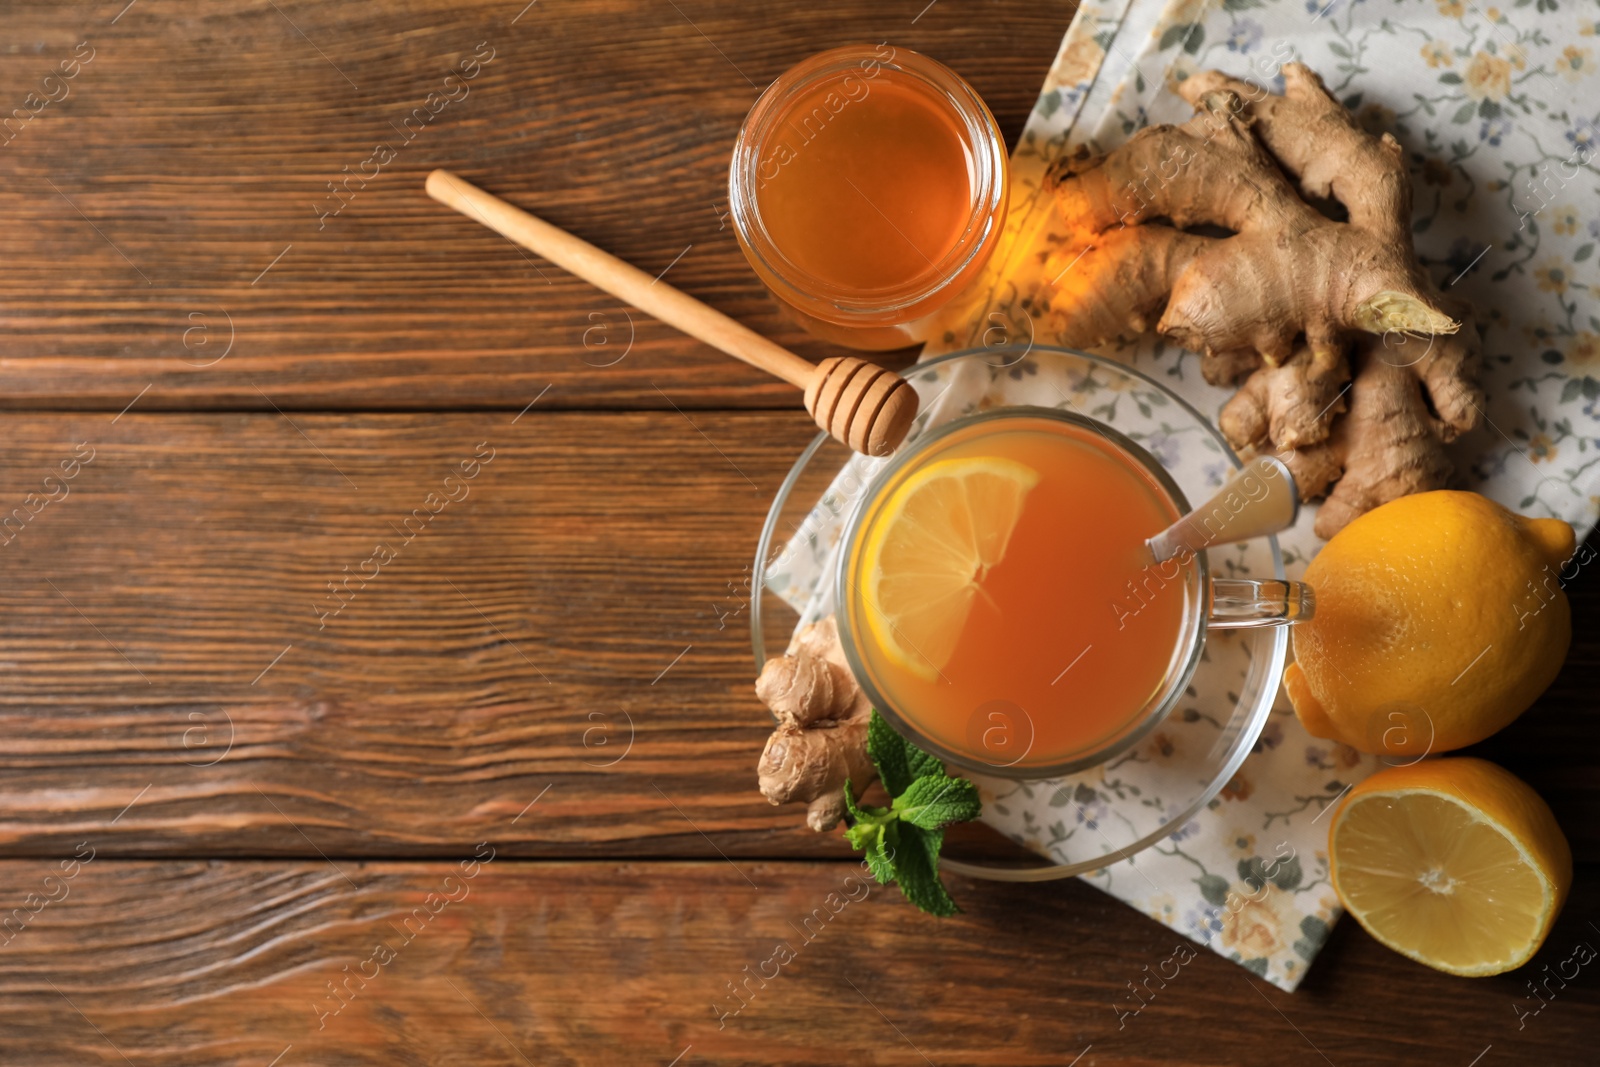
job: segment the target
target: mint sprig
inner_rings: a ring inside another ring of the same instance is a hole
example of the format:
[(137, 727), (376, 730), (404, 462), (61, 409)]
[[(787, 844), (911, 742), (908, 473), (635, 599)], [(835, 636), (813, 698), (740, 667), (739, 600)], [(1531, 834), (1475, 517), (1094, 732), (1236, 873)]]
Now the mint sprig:
[(869, 723), (867, 750), (891, 799), (891, 807), (881, 808), (856, 804), (851, 783), (846, 781), (844, 797), (851, 823), (844, 835), (854, 848), (864, 851), (869, 871), (880, 884), (898, 883), (905, 897), (920, 910), (938, 916), (950, 916), (960, 911), (938, 877), (937, 864), (946, 825), (976, 818), (982, 809), (975, 783), (948, 775), (939, 760), (906, 741), (874, 709)]

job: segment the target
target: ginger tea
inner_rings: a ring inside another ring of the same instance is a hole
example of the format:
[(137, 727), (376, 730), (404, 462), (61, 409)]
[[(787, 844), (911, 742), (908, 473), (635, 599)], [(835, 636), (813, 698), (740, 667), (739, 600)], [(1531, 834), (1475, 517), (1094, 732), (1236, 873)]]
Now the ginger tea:
[(1064, 768), (1132, 739), (1191, 659), (1198, 632), (1198, 580), (1192, 564), (1177, 571), (1148, 567), (1143, 542), (1181, 516), (1180, 507), (1147, 465), (1093, 424), (1042, 413), (980, 419), (930, 441), (880, 487), (857, 520), (841, 583), (841, 609), (858, 673), (877, 702), (942, 754), (978, 768)]

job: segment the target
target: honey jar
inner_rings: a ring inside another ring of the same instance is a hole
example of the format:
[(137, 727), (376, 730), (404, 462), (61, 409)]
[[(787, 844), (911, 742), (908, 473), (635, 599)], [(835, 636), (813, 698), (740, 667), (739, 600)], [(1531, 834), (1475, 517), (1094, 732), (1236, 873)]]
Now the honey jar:
[(921, 342), (928, 316), (976, 280), (1000, 238), (1007, 198), (1007, 156), (1003, 139), (989, 109), (968, 83), (937, 61), (907, 49), (883, 44), (836, 47), (805, 60), (777, 78), (751, 107), (734, 148), (730, 171), (730, 212), (738, 239), (752, 267), (789, 314), (815, 336), (855, 349), (886, 350)]

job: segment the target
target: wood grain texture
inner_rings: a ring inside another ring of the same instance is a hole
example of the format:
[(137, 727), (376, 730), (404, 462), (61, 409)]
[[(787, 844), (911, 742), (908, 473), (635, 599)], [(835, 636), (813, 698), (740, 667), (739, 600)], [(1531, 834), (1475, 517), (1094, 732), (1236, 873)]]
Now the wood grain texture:
[(0, 501), (24, 509), (52, 471), (84, 443), (94, 455), (25, 526), (13, 518), (0, 558), (7, 607), (0, 648), (7, 683), (0, 695), (0, 841), (13, 850), (56, 849), (140, 800), (112, 829), (121, 849), (267, 854), (429, 854), (481, 838), (550, 787), (538, 811), (505, 840), (543, 854), (715, 853), (713, 844), (741, 853), (842, 852), (760, 798), (753, 771), (771, 721), (753, 695), (747, 581), (758, 529), (776, 485), (814, 428), (803, 413), (554, 413), (516, 413), (433, 415), (15, 416), (0, 455)]
[[(430, 863), (111, 861), (97, 857), (50, 891), (59, 897), (0, 949), (0, 1038), (7, 1064), (332, 1065), (837, 1064), (1067, 1065), (1121, 1067), (1335, 1063), (1339, 1066), (1514, 1064), (1569, 1067), (1593, 1062), (1586, 1047), (1600, 1025), (1600, 977), (1585, 969), (1519, 1030), (1513, 1007), (1528, 996), (1520, 978), (1448, 979), (1387, 952), (1349, 923), (1339, 929), (1299, 994), (1285, 995), (1211, 953), (1199, 952), (1134, 1015), (1128, 986), (1174, 955), (1179, 938), (1086, 885), (951, 885), (967, 913), (933, 921), (844, 863), (520, 863), (500, 857), (484, 864)], [(1600, 915), (1595, 879), (1587, 878), (1536, 964), (1557, 963), (1597, 934), (1582, 920)], [(49, 869), (17, 861), (0, 864), (0, 900), (40, 891)]]
[[(673, 284), (813, 360), (834, 352), (785, 321), (747, 266), (725, 217), (728, 152), (758, 89), (811, 52), (848, 42), (888, 40), (944, 60), (976, 85), (1010, 138), (1017, 136), (1074, 8), (1072, 1), (749, 4), (739, 0), (542, 2), (521, 12), (519, 1), (349, 3), (141, 0), (111, 23), (121, 4), (8, 4), (0, 15), (0, 111), (20, 107), (85, 39), (94, 55), (73, 78), (46, 90), (59, 95), (1, 144), (0, 319), (0, 406), (120, 409), (143, 390), (141, 409), (220, 407), (268, 410), (257, 385), (284, 409), (511, 407), (553, 380), (552, 406), (664, 407), (657, 385), (684, 406), (797, 406), (800, 394), (634, 313), (631, 325), (618, 303), (426, 198), (423, 178), (442, 165), (655, 275), (669, 267)], [(491, 56), (470, 81), (444, 79), (477, 54)], [(405, 122), (419, 106), (429, 121)]]

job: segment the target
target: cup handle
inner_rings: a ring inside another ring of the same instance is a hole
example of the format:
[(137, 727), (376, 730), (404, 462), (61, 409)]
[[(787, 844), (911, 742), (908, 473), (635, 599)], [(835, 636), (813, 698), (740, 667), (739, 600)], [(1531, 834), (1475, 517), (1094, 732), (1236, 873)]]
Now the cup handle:
[(1214, 629), (1250, 628), (1285, 625), (1310, 619), (1314, 615), (1315, 601), (1312, 588), (1302, 582), (1278, 580), (1212, 579), (1209, 592), (1210, 602), (1207, 609), (1208, 627)]

